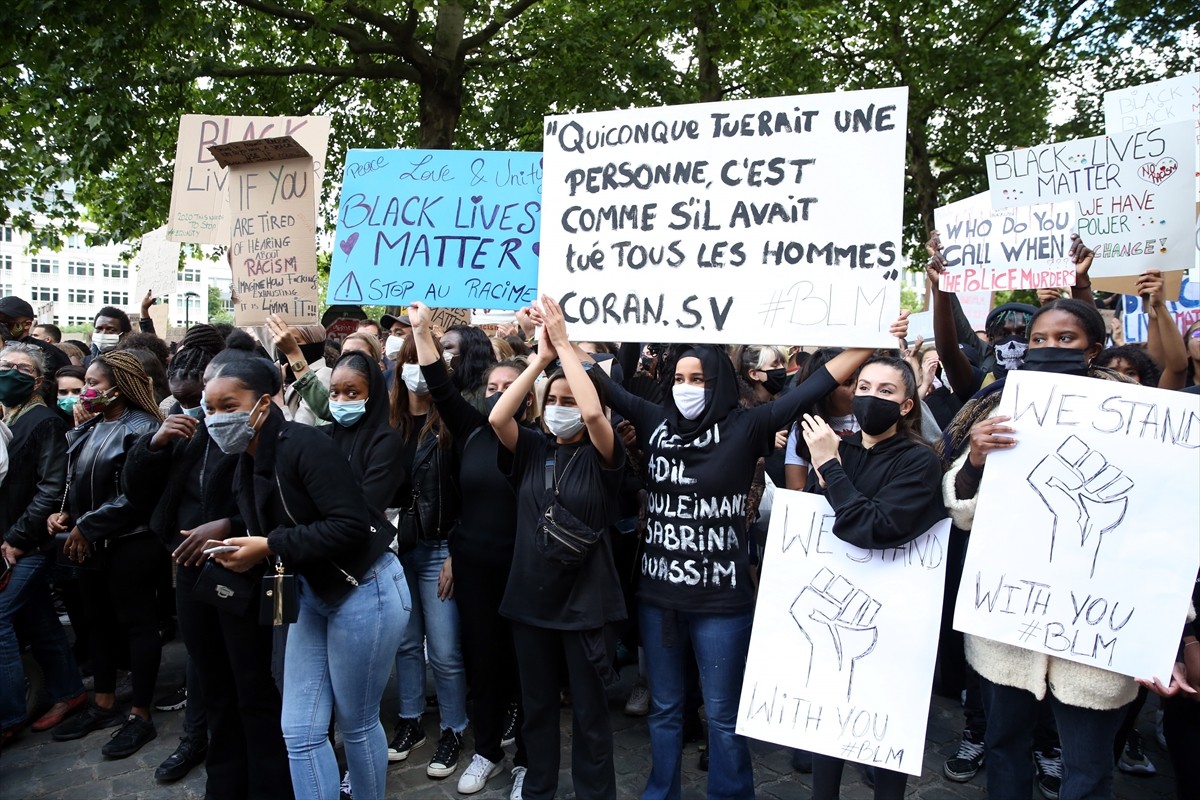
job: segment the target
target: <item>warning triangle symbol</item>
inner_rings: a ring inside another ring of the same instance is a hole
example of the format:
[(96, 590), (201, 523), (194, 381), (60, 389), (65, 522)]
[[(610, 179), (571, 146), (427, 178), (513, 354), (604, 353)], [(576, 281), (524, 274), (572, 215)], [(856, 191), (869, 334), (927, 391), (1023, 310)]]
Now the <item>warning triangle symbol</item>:
[(362, 291), (358, 281), (353, 272), (349, 272), (337, 287), (334, 294), (334, 300), (338, 301), (361, 302), (363, 299)]

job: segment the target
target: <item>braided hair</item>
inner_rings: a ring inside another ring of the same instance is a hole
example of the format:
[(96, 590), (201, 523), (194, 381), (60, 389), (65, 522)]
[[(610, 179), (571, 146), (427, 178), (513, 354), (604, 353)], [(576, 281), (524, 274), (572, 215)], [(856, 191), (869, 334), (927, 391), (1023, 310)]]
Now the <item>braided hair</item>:
[(177, 350), (169, 365), (167, 376), (170, 381), (181, 381), (202, 383), (205, 370), (215, 355), (224, 349), (226, 343), (215, 327), (205, 324), (198, 324), (189, 329), (179, 342)]
[(154, 398), (151, 381), (138, 357), (129, 351), (113, 351), (96, 357), (92, 364), (98, 364), (110, 374), (114, 383), (126, 398), (130, 404), (144, 411), (160, 421), (163, 417)]

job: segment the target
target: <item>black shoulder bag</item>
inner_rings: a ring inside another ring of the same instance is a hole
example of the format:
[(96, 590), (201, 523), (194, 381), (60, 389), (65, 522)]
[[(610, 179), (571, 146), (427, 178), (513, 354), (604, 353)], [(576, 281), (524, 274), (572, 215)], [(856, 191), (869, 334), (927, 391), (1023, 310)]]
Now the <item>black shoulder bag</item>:
[[(534, 535), (535, 546), (546, 560), (564, 569), (577, 569), (601, 540), (602, 532), (595, 530), (580, 520), (559, 502), (559, 480), (556, 475), (557, 450), (554, 456), (546, 461), (544, 485), (550, 496)], [(563, 472), (564, 479), (582, 448), (574, 452)]]

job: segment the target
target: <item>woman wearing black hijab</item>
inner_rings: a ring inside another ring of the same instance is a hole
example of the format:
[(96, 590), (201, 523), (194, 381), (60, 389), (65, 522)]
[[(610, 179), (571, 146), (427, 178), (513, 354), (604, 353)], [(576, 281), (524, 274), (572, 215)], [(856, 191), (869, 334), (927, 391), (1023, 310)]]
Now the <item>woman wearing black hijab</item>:
[(751, 409), (739, 408), (736, 370), (723, 348), (702, 344), (682, 349), (675, 364), (673, 390), (661, 405), (638, 398), (611, 381), (605, 381), (611, 407), (634, 424), (647, 464), (647, 523), (640, 574), (640, 618), (651, 697), (649, 722), (653, 761), (643, 800), (679, 799), (686, 650), (695, 652), (709, 727), (708, 798), (743, 800), (755, 796), (748, 744), (734, 730), (753, 614), (753, 597), (746, 520), (746, 501), (757, 460), (771, 452), (776, 432), (785, 427), (801, 407), (815, 402), (850, 377), (872, 353), (866, 349), (846, 350), (796, 388), (773, 402)]

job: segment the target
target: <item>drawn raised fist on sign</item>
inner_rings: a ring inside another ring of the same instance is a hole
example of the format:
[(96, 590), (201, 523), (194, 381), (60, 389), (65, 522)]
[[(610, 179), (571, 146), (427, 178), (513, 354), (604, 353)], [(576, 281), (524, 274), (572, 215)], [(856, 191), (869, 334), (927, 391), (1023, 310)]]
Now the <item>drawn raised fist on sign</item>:
[(846, 685), (846, 698), (851, 697), (854, 663), (874, 650), (879, 635), (874, 620), (882, 605), (841, 576), (835, 576), (828, 568), (822, 568), (802, 591), (791, 607), (791, 615), (812, 647), (812, 651), (806, 677), (806, 685), (811, 679), (814, 666), (835, 672)]
[(1110, 464), (1106, 458), (1073, 434), (1061, 444), (1055, 453), (1045, 457), (1036, 465), (1026, 479), (1054, 516), (1051, 538), (1049, 560), (1053, 561), (1059, 533), (1078, 532), (1080, 546), (1086, 556), (1090, 555), (1090, 575), (1094, 576), (1102, 537), (1120, 525), (1127, 510), (1129, 492), (1135, 484), (1120, 469)]

